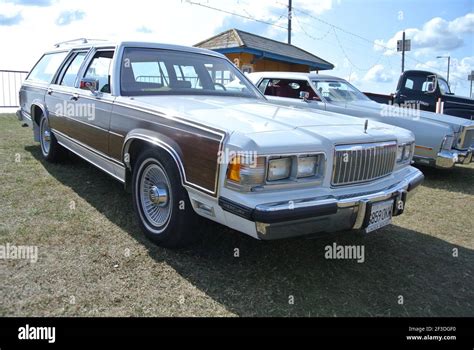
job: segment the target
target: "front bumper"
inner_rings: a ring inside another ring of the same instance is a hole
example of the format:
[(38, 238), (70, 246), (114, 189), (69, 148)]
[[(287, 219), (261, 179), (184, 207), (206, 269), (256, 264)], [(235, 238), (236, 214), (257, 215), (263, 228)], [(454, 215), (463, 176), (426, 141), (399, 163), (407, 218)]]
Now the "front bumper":
[(474, 161), (474, 157), (473, 156), (474, 152), (474, 148), (470, 148), (466, 151), (452, 150), (443, 150), (437, 154), (436, 163), (435, 161), (435, 166), (439, 168), (449, 169), (453, 168), (457, 164), (468, 164)]
[[(317, 197), (262, 204), (254, 208), (250, 208), (221, 197), (219, 199), (219, 204), (223, 210), (255, 223), (258, 237), (266, 240), (293, 237), (321, 232), (332, 232), (353, 229), (361, 229), (366, 226), (368, 209), (372, 203), (394, 199), (393, 216), (399, 215), (403, 213), (404, 204), (414, 191), (424, 180), (423, 174), (417, 168), (411, 168), (409, 175), (401, 181), (381, 190), (342, 196), (331, 196)], [(403, 202), (402, 206), (398, 205)]]

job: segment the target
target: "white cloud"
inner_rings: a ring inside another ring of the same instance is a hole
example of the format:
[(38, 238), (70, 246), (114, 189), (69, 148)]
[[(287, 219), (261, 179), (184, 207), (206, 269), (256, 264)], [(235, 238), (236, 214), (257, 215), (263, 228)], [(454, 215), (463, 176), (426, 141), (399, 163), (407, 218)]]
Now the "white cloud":
[[(437, 17), (433, 18), (424, 24), (421, 29), (415, 28), (411, 28), (405, 29), (406, 38), (411, 40), (412, 50), (452, 50), (460, 47), (464, 45), (464, 35), (474, 33), (474, 13), (469, 13), (450, 21)], [(382, 39), (378, 39), (374, 41), (374, 49), (378, 51), (385, 51), (385, 55), (392, 55), (396, 53), (397, 41), (401, 40), (403, 31), (399, 31), (393, 37), (386, 41)], [(387, 50), (383, 46), (388, 48)]]
[(394, 81), (392, 72), (386, 70), (384, 66), (382, 64), (378, 64), (373, 66), (373, 67), (369, 69), (363, 78), (363, 80), (367, 82), (386, 83)]
[[(10, 0), (0, 2), (0, 14), (6, 18), (21, 13), (22, 20), (20, 25), (0, 26), (0, 43), (3, 53), (9, 52), (0, 56), (0, 68), (5, 69), (23, 69), (28, 70), (45, 50), (51, 49), (54, 43), (81, 37), (86, 37), (113, 40), (138, 40), (187, 45), (191, 45), (217, 34), (217, 30), (228, 20), (238, 18), (227, 14), (199, 6), (190, 4), (183, 0), (154, 1), (138, 0), (126, 4), (112, 0), (85, 0), (81, 1), (69, 0)], [(260, 1), (236, 0), (194, 0), (204, 4), (238, 13), (258, 19), (268, 20), (286, 26), (286, 0), (264, 0)], [(293, 3), (296, 8), (304, 8), (316, 15), (328, 10), (335, 4), (335, 0), (301, 0)], [(83, 18), (60, 27), (56, 22), (61, 14), (72, 9), (84, 13)], [(269, 26), (266, 33), (259, 34), (274, 37), (273, 29), (282, 30)], [(251, 19), (247, 23), (255, 23)]]
[(344, 79), (351, 83), (355, 85), (359, 83), (360, 82), (360, 78), (358, 74), (356, 72), (352, 72), (346, 76), (343, 77), (343, 79)]
[[(215, 34), (215, 30), (222, 24), (225, 16), (210, 10), (187, 4), (178, 0), (163, 2), (152, 2), (144, 0), (134, 0), (132, 5), (124, 5), (115, 1), (107, 0), (102, 1), (84, 0), (79, 2), (72, 0), (61, 0), (48, 7), (26, 6), (9, 3), (0, 2), (0, 14), (11, 16), (20, 11), (23, 19), (20, 25), (6, 27), (0, 25), (0, 43), (3, 53), (0, 57), (0, 68), (5, 69), (16, 69), (29, 70), (42, 53), (46, 50), (53, 48), (53, 44), (62, 41), (83, 37), (113, 40), (139, 40), (188, 45), (192, 45)], [(56, 22), (62, 12), (71, 10), (71, 8), (86, 13), (81, 21), (74, 21), (67, 25), (59, 27)], [(150, 30), (136, 30), (144, 27)]]

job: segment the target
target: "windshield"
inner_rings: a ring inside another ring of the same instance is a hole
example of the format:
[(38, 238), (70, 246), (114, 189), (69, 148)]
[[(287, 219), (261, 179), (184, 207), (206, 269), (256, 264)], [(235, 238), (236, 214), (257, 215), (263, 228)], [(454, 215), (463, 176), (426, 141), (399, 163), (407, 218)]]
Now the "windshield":
[(344, 81), (334, 80), (313, 80), (312, 82), (314, 86), (316, 91), (320, 96), (324, 98), (329, 102), (339, 102), (366, 101), (370, 99), (352, 85)]
[(438, 78), (438, 83), (440, 90), (441, 94), (451, 94), (451, 92), (448, 83), (443, 79)]
[(138, 48), (126, 48), (124, 52), (121, 68), (121, 94), (126, 96), (151, 95), (212, 95), (250, 97), (256, 98), (261, 97), (256, 88), (247, 81), (239, 70), (225, 59), (207, 55), (158, 49)]

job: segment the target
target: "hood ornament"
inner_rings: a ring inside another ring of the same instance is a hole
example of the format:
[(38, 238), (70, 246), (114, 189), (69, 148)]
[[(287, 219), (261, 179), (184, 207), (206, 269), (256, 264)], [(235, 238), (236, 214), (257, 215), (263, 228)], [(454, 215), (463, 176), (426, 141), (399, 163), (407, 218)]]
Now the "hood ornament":
[(368, 125), (368, 119), (366, 119), (364, 126), (364, 133), (367, 133)]

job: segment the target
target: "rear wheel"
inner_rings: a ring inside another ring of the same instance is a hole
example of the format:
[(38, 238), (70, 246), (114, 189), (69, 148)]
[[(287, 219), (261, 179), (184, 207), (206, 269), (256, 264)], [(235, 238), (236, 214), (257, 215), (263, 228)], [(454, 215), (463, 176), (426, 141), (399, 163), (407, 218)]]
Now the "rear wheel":
[(48, 119), (43, 115), (40, 119), (40, 127), (39, 125), (40, 133), (40, 143), (42, 154), (44, 159), (51, 162), (56, 162), (62, 159), (65, 153), (65, 149), (58, 143), (56, 138), (50, 128)]
[(145, 235), (156, 244), (167, 247), (180, 247), (191, 243), (198, 238), (198, 233), (194, 224), (196, 216), (190, 202), (186, 191), (181, 184), (179, 172), (175, 163), (169, 156), (160, 152), (156, 149), (148, 149), (141, 154), (135, 163), (133, 170), (132, 185), (132, 192), (134, 209), (139, 221), (140, 226)]

